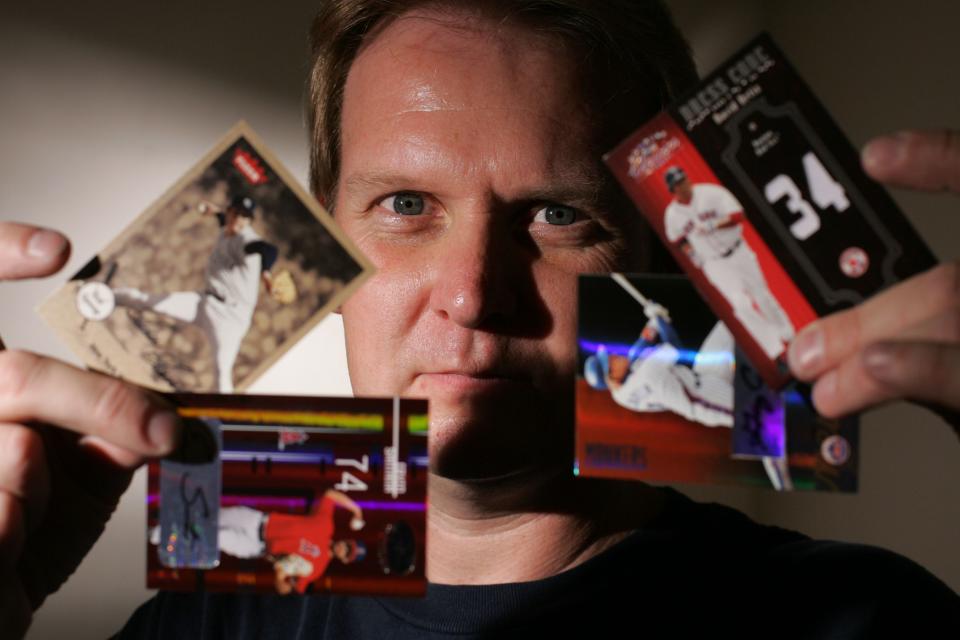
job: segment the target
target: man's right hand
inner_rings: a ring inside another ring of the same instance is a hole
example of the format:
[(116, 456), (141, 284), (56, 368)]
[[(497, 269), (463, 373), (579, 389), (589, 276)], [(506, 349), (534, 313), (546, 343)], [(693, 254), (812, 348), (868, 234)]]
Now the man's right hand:
[[(0, 351), (0, 626), (6, 638), (23, 636), (35, 609), (71, 575), (99, 537), (137, 467), (149, 457), (163, 456), (173, 450), (181, 427), (175, 413), (160, 398), (112, 378), (81, 370), (59, 361), (24, 352)], [(69, 255), (69, 244), (62, 234), (26, 225), (0, 222), (0, 281), (47, 276), (61, 269)]]

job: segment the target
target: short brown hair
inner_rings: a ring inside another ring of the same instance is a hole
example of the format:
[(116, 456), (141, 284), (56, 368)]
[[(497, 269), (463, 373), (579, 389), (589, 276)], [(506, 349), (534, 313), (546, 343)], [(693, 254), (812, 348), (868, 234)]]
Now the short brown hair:
[(697, 76), (688, 44), (675, 26), (667, 9), (659, 0), (325, 0), (310, 29), (312, 60), (307, 97), (307, 122), (310, 133), (310, 188), (326, 206), (332, 206), (340, 168), (340, 121), (343, 93), (348, 72), (367, 34), (414, 8), (429, 6), (487, 14), (499, 20), (513, 21), (538, 31), (561, 38), (582, 54), (582, 66), (595, 103), (607, 122), (601, 144), (612, 145), (628, 132), (618, 114), (628, 114), (629, 126), (635, 126), (664, 107), (672, 98), (696, 82)]

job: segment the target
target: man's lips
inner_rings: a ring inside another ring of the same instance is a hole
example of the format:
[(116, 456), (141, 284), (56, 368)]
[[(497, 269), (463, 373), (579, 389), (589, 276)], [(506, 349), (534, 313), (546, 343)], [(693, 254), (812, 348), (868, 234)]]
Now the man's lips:
[(414, 387), (428, 394), (435, 393), (461, 395), (468, 395), (510, 391), (529, 387), (529, 383), (521, 379), (495, 374), (480, 374), (458, 371), (441, 371), (417, 374)]

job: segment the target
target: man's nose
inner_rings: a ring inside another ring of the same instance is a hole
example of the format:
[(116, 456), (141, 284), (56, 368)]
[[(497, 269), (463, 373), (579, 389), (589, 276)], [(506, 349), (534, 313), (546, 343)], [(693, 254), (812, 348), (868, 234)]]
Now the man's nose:
[(516, 272), (516, 266), (520, 261), (516, 252), (521, 249), (512, 242), (509, 232), (488, 215), (463, 220), (446, 234), (435, 249), (442, 253), (437, 262), (436, 280), (431, 293), (431, 306), (437, 314), (466, 328), (477, 329), (512, 316), (517, 312), (517, 292), (522, 275)]

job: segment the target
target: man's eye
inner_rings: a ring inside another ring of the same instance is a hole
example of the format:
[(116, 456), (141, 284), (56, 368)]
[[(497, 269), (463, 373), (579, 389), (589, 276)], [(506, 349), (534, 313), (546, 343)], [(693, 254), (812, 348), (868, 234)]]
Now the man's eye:
[(560, 226), (569, 225), (577, 221), (578, 217), (578, 212), (574, 208), (562, 205), (547, 205), (537, 211), (534, 220), (537, 222), (545, 222), (552, 225)]
[(425, 207), (424, 199), (421, 195), (414, 193), (400, 193), (389, 196), (378, 204), (383, 207), (398, 214), (408, 216), (413, 216), (421, 214)]

